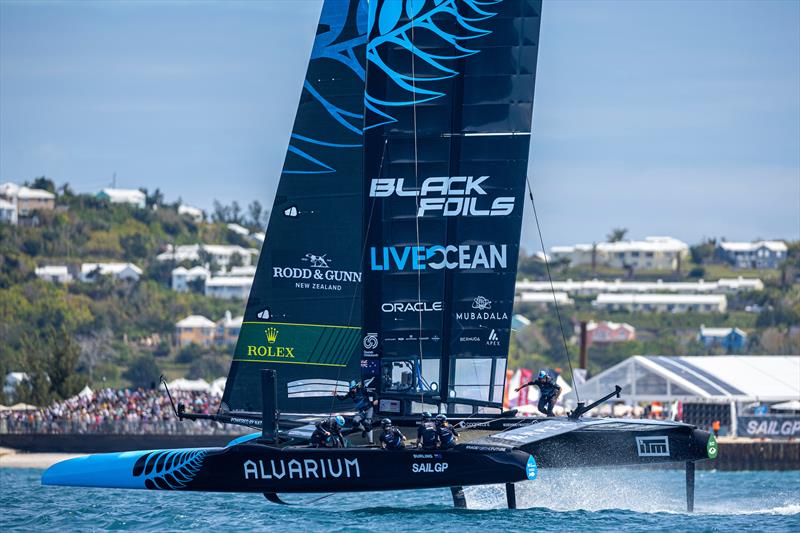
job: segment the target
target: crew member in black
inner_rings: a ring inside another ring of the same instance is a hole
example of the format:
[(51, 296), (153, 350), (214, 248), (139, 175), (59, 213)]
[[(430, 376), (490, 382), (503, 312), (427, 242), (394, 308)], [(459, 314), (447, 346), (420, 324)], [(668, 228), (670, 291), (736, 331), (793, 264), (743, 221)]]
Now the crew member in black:
[(392, 421), (385, 417), (381, 422), (381, 424), (383, 431), (379, 439), (381, 447), (386, 450), (397, 450), (404, 449), (406, 438), (400, 430), (392, 425)]
[(372, 420), (374, 412), (374, 407), (378, 402), (374, 394), (367, 389), (362, 382), (352, 380), (349, 384), (349, 390), (347, 394), (343, 395), (336, 395), (337, 399), (342, 400), (353, 399), (357, 413), (352, 419), (354, 428), (362, 430), (362, 438), (368, 438), (369, 443), (373, 444)]
[(439, 439), (436, 427), (430, 412), (422, 412), (422, 421), (417, 431), (417, 437), (416, 446), (419, 448), (430, 450), (438, 448)]
[(540, 370), (537, 379), (514, 389), (518, 391), (525, 387), (532, 386), (537, 386), (540, 391), (540, 395), (538, 405), (538, 410), (549, 417), (554, 417), (553, 409), (561, 393), (561, 387), (553, 381), (545, 370)]
[(310, 439), (310, 446), (316, 448), (324, 447), (327, 448), (335, 448), (344, 447), (344, 441), (341, 432), (341, 430), (345, 423), (344, 418), (340, 415), (322, 420), (316, 423), (316, 428)]
[(445, 450), (452, 449), (456, 444), (458, 436), (458, 433), (455, 428), (448, 423), (446, 415), (442, 414), (437, 414), (435, 421), (436, 430), (439, 443), (439, 448)]

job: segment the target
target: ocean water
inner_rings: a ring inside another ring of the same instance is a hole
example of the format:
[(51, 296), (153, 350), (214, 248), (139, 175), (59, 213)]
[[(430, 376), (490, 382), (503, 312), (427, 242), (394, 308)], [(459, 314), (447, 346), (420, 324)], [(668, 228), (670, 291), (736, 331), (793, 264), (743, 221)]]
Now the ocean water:
[(295, 533), (337, 532), (438, 531), (460, 532), (565, 531), (585, 530), (600, 531), (800, 531), (800, 472), (730, 472), (698, 471), (696, 486), (696, 513), (686, 514), (683, 470), (596, 469), (568, 470), (540, 470), (538, 480), (517, 484), (518, 510), (504, 509), (505, 495), (499, 486), (467, 488), (468, 510), (454, 510), (448, 489), (414, 491), (323, 495), (287, 495), (285, 499), (295, 504), (290, 506), (273, 505), (257, 494), (190, 493), (48, 487), (40, 486), (41, 469), (0, 469), (0, 531), (118, 531), (122, 530), (167, 531), (203, 530), (228, 531), (289, 531)]

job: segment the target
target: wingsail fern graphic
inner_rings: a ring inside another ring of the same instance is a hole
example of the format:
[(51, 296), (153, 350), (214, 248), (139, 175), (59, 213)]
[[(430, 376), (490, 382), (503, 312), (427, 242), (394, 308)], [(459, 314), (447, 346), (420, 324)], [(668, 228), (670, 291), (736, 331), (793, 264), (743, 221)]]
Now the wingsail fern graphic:
[[(311, 122), (308, 128), (295, 128), (291, 137), (284, 174), (326, 174), (338, 171), (324, 154), (329, 149), (361, 149), (363, 145), (363, 130), (394, 122), (390, 107), (417, 105), (444, 96), (443, 89), (435, 87), (436, 83), (459, 75), (453, 63), (480, 51), (466, 42), (492, 33), (480, 27), (480, 23), (496, 15), (490, 8), (503, 0), (390, 0), (383, 2), (360, 0), (326, 0), (321, 15), (300, 103), (317, 106), (324, 110), (325, 122)], [(366, 87), (363, 101), (342, 99), (334, 84), (355, 78), (364, 87), (367, 62), (382, 71), (395, 86), (396, 99), (375, 98)], [(417, 48), (413, 38), (421, 32), (432, 34), (438, 43), (436, 47)], [(398, 48), (406, 51), (409, 57), (389, 56), (389, 50)], [(404, 72), (413, 59), (413, 72)], [(397, 64), (398, 59), (406, 68)]]
[(337, 172), (331, 162), (324, 157), (326, 149), (362, 149), (363, 103), (361, 99), (342, 98), (341, 86), (356, 83), (363, 88), (365, 77), (364, 49), (367, 39), (367, 13), (366, 0), (327, 0), (323, 6), (301, 98), (301, 110), (323, 120), (305, 121), (306, 125), (297, 122), (291, 136), (284, 173), (291, 174), (323, 174)]
[(132, 473), (133, 477), (145, 476), (145, 488), (152, 489), (177, 490), (185, 487), (196, 475), (200, 470), (207, 450), (199, 449), (195, 450), (177, 450), (155, 451), (144, 455), (138, 459), (134, 465)]
[[(457, 76), (455, 61), (480, 52), (477, 47), (468, 45), (467, 41), (488, 35), (490, 31), (479, 27), (480, 23), (495, 16), (489, 9), (503, 0), (396, 0), (370, 3), (369, 24), (370, 39), (367, 45), (367, 60), (371, 67), (379, 68), (394, 85), (382, 93), (396, 95), (395, 99), (379, 98), (372, 95), (368, 86), (365, 95), (365, 108), (374, 115), (364, 129), (369, 129), (395, 121), (390, 111), (381, 108), (421, 104), (445, 96), (443, 90), (436, 83)], [(435, 43), (424, 50), (415, 45), (415, 38), (421, 33), (425, 33), (425, 43)], [(407, 51), (406, 57), (397, 53), (398, 49)]]

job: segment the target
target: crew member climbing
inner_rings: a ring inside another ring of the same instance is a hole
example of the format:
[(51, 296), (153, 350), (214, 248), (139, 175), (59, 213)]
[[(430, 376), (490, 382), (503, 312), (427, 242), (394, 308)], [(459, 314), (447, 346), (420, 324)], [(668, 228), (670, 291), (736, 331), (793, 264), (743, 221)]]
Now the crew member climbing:
[(554, 417), (553, 409), (561, 393), (561, 388), (550, 376), (545, 370), (540, 370), (537, 379), (521, 386), (516, 388), (515, 391), (519, 391), (523, 388), (530, 386), (537, 386), (540, 391), (540, 395), (538, 405), (538, 410), (542, 413), (549, 417)]
[(360, 429), (362, 434), (362, 438), (368, 438), (369, 444), (373, 444), (372, 420), (374, 412), (374, 408), (378, 402), (374, 393), (368, 390), (366, 386), (361, 382), (353, 380), (349, 382), (349, 389), (347, 394), (343, 395), (336, 395), (337, 399), (342, 401), (350, 399), (354, 402), (357, 412), (352, 420), (354, 429)]

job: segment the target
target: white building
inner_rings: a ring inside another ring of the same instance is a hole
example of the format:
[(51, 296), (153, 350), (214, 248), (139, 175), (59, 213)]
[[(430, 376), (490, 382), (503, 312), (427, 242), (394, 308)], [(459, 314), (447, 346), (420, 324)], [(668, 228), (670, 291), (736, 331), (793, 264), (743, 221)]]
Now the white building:
[(67, 283), (72, 281), (73, 277), (69, 272), (67, 266), (62, 265), (60, 266), (47, 266), (37, 267), (35, 270), (35, 275), (39, 278), (46, 281), (62, 283)]
[(214, 277), (207, 280), (205, 286), (205, 292), (206, 296), (224, 299), (235, 299), (244, 300), (248, 297), (253, 281), (252, 277), (223, 276), (219, 277)]
[(239, 224), (235, 223), (227, 223), (227, 229), (237, 234), (245, 237), (249, 236), (249, 230)]
[(691, 311), (700, 313), (725, 312), (727, 308), (727, 299), (725, 295), (719, 294), (642, 294), (623, 293), (619, 294), (600, 294), (592, 304), (595, 307), (609, 311), (615, 311), (626, 310), (632, 312), (665, 312), (678, 313)]
[(629, 268), (648, 270), (675, 270), (684, 259), (688, 258), (689, 252), (689, 246), (685, 243), (671, 237), (651, 236), (642, 241), (625, 241), (600, 243), (596, 245), (586, 244), (578, 244), (571, 246), (555, 246), (550, 249), (553, 260), (567, 259), (572, 266), (592, 264), (614, 268)]
[(178, 206), (177, 211), (179, 215), (186, 215), (193, 219), (196, 222), (202, 222), (205, 217), (204, 212), (199, 208), (187, 205), (182, 204)]
[(556, 292), (555, 295), (551, 292), (521, 292), (516, 298), (516, 303), (546, 305), (553, 305), (555, 301), (560, 305), (571, 305), (575, 302), (564, 292)]
[(243, 266), (236, 266), (232, 267), (225, 272), (217, 274), (223, 276), (254, 277), (256, 273), (257, 267), (256, 265), (247, 265)]
[(1, 198), (14, 205), (18, 216), (28, 216), (37, 210), (52, 210), (55, 206), (55, 194), (42, 189), (35, 189), (15, 184), (16, 183), (8, 182), (0, 185), (0, 198)]
[(0, 198), (0, 223), (7, 223), (15, 226), (18, 222), (17, 208), (15, 204), (11, 202), (4, 199)]
[(209, 259), (213, 261), (218, 265), (223, 268), (228, 266), (233, 256), (238, 254), (242, 261), (242, 265), (252, 265), (254, 257), (258, 255), (259, 251), (251, 248), (246, 248), (236, 245), (191, 244), (175, 246), (169, 245), (168, 250), (156, 256), (156, 259), (160, 261), (174, 261), (178, 263), (185, 261), (190, 261), (192, 262), (201, 261), (203, 255), (207, 255)]
[(717, 256), (723, 260), (738, 268), (778, 268), (781, 262), (786, 259), (788, 252), (788, 246), (782, 241), (764, 241), (753, 242), (720, 242), (717, 249)]
[(86, 282), (93, 282), (97, 274), (111, 277), (118, 280), (125, 280), (138, 281), (143, 273), (139, 267), (131, 263), (85, 263), (81, 265), (80, 280)]
[(201, 266), (196, 266), (189, 269), (180, 266), (172, 270), (171, 275), (172, 280), (171, 283), (172, 289), (178, 292), (187, 292), (189, 289), (189, 283), (200, 279), (205, 282), (211, 275), (209, 270)]
[[(659, 292), (688, 293), (734, 293), (742, 291), (758, 291), (763, 290), (764, 284), (759, 278), (722, 278), (717, 281), (705, 281), (701, 279), (693, 282), (635, 281), (624, 281), (620, 280), (606, 281), (596, 279), (579, 281), (569, 279), (565, 281), (553, 281), (553, 289), (575, 295), (591, 295), (603, 293), (622, 292), (638, 293)], [(524, 280), (516, 283), (516, 292), (530, 292), (551, 291), (550, 281), (534, 281)]]
[(144, 192), (134, 189), (126, 189), (104, 188), (96, 196), (101, 199), (103, 199), (115, 204), (127, 204), (142, 208), (146, 207), (146, 196)]

